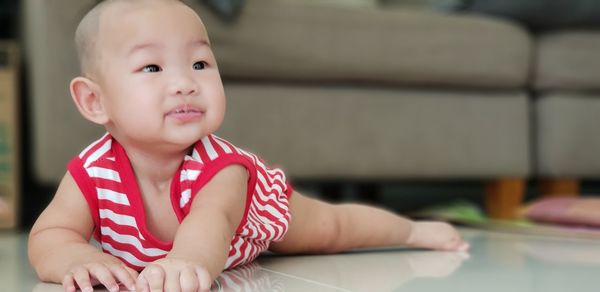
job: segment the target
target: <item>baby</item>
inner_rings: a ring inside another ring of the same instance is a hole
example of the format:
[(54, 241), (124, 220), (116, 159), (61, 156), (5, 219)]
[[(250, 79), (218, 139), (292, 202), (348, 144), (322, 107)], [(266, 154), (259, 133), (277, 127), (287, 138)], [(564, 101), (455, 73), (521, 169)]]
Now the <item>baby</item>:
[[(29, 235), (29, 260), (42, 281), (62, 283), (66, 291), (92, 291), (94, 285), (102, 284), (110, 291), (117, 291), (120, 285), (139, 291), (208, 291), (213, 280), (223, 271), (252, 261), (264, 250), (282, 253), (332, 253), (354, 248), (396, 245), (451, 251), (465, 251), (469, 246), (449, 224), (437, 222), (416, 222), (377, 208), (351, 204), (333, 205), (307, 197), (293, 190), (281, 169), (268, 167), (257, 157), (214, 135), (223, 120), (225, 111), (225, 94), (205, 27), (195, 12), (178, 0), (108, 0), (100, 3), (87, 14), (78, 26), (75, 37), (83, 76), (74, 78), (70, 85), (73, 101), (83, 117), (106, 128), (107, 133), (71, 160), (54, 198), (37, 220)], [(88, 243), (92, 235), (101, 244), (101, 250)]]

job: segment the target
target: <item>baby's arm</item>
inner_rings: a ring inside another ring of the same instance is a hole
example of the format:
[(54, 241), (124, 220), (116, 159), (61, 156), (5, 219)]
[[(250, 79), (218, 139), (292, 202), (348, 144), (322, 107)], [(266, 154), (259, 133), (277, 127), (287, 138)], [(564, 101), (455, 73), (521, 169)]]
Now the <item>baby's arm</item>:
[(146, 267), (141, 273), (136, 284), (136, 291), (209, 291), (212, 282), (222, 271), (225, 266), (231, 241), (244, 213), (248, 176), (246, 169), (238, 165), (233, 165), (225, 168), (217, 173), (198, 193), (193, 200), (190, 212), (182, 222), (176, 233), (172, 249), (167, 256)]
[(283, 241), (271, 244), (271, 250), (276, 252), (293, 253), (333, 253), (355, 248), (400, 245), (441, 250), (466, 250), (468, 245), (451, 225), (440, 222), (415, 222), (387, 211), (373, 207), (355, 204), (349, 204), (333, 205), (304, 196), (294, 191), (290, 200), (290, 209), (292, 213), (292, 218), (288, 232)]
[(75, 291), (77, 285), (84, 291), (91, 291), (93, 285), (101, 283), (111, 291), (118, 291), (118, 282), (123, 283), (126, 287), (133, 288), (134, 283), (137, 273), (131, 269), (126, 267), (116, 258), (103, 252), (89, 244), (89, 239), (93, 230), (94, 224), (86, 202), (78, 187), (68, 172), (62, 180), (54, 198), (35, 223), (30, 233), (28, 250), (30, 262), (41, 280), (47, 282), (62, 283), (66, 291)]

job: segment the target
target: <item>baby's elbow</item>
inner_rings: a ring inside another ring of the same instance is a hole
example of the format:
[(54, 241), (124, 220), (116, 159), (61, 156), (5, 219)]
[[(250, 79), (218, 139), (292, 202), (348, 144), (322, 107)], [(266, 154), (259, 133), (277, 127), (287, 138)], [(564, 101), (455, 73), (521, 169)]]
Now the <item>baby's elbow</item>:
[(47, 257), (44, 253), (44, 243), (40, 241), (36, 234), (30, 234), (28, 242), (28, 259), (31, 266), (37, 275), (40, 281), (47, 282), (52, 282), (51, 276), (51, 269), (46, 268), (45, 265), (48, 261)]
[(41, 282), (52, 283), (61, 283), (57, 281), (52, 279), (52, 278), (48, 272), (44, 271), (41, 269), (35, 269), (34, 267), (34, 271), (36, 272), (38, 278)]
[(43, 267), (43, 261), (30, 252), (29, 253), (29, 260), (30, 264), (37, 276), (40, 281), (45, 282), (50, 282), (50, 275), (48, 271), (48, 270)]
[(45, 281), (45, 278), (47, 278), (47, 276), (44, 270), (41, 265), (42, 265), (41, 256), (39, 255), (39, 251), (35, 248), (35, 244), (32, 239), (30, 239), (28, 245), (28, 259), (31, 266), (41, 281)]
[(46, 263), (47, 261), (30, 253), (29, 257), (29, 261), (31, 265), (39, 280), (42, 282), (61, 283), (62, 279), (58, 279), (56, 276), (56, 270), (49, 267)]

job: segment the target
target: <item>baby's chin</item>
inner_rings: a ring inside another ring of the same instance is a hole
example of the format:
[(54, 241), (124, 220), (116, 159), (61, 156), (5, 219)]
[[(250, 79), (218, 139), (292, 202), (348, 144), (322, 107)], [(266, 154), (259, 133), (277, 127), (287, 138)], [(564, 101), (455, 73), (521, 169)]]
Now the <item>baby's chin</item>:
[(202, 139), (203, 136), (199, 136), (197, 135), (191, 136), (192, 135), (185, 137), (170, 137), (164, 142), (169, 145), (180, 150), (184, 150), (192, 146), (201, 139)]
[(185, 149), (195, 144), (204, 137), (210, 135), (207, 133), (205, 134), (201, 132), (197, 131), (192, 131), (189, 133), (178, 133), (175, 135), (169, 135), (169, 137), (166, 137), (165, 142), (174, 146), (179, 146), (180, 148)]

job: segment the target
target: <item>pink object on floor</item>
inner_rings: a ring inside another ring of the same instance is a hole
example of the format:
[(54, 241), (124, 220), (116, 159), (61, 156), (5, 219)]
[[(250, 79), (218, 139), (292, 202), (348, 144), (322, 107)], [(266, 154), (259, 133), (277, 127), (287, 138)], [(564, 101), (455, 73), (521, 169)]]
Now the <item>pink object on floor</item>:
[(600, 227), (600, 198), (580, 197), (556, 197), (554, 198), (546, 198), (538, 200), (528, 205), (525, 209), (523, 214), (525, 218), (538, 222), (550, 223), (566, 225), (591, 226), (596, 227)]

